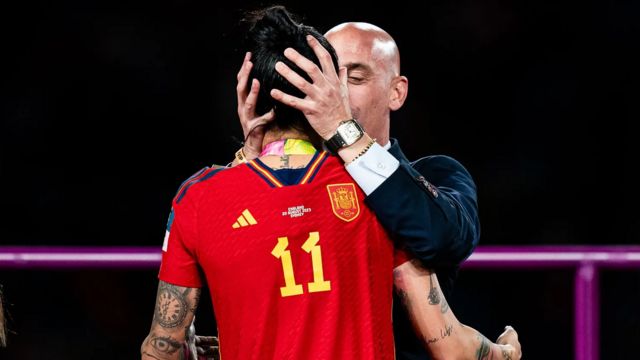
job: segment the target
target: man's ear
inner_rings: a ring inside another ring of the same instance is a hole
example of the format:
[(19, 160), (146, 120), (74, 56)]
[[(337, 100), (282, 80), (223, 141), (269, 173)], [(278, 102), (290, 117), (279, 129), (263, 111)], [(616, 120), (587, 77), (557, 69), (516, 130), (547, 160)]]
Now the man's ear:
[(408, 79), (404, 76), (396, 76), (392, 81), (390, 92), (389, 103), (389, 107), (391, 111), (395, 111), (402, 107), (405, 101), (408, 94)]

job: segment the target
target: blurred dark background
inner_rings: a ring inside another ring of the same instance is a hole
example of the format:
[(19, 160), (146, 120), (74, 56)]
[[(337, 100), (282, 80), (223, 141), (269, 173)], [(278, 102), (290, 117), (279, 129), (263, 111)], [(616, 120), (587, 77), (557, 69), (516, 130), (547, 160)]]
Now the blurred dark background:
[[(578, 244), (638, 244), (636, 170), (638, 144), (630, 123), (639, 119), (640, 2), (634, 1), (436, 1), (421, 3), (396, 1), (379, 7), (367, 1), (281, 2), (322, 32), (343, 21), (367, 21), (383, 27), (396, 39), (402, 54), (402, 72), (411, 80), (408, 103), (392, 117), (392, 132), (410, 158), (433, 154), (449, 154), (467, 166), (478, 184), (483, 245)], [(227, 4), (198, 0), (114, 1), (27, 1), (0, 12), (1, 67), (0, 90), (0, 182), (1, 188), (0, 245), (134, 245), (161, 246), (171, 199), (181, 182), (206, 164), (230, 162), (242, 133), (236, 117), (235, 76), (243, 58), (241, 17), (244, 11), (271, 4), (236, 0)], [(10, 321), (9, 348), (0, 351), (1, 359), (135, 359), (151, 321), (157, 282), (155, 271), (1, 271)], [(568, 271), (462, 271), (451, 303), (459, 318), (494, 339), (508, 323), (519, 331), (526, 359), (572, 359), (572, 273)], [(640, 337), (640, 320), (636, 308), (640, 298), (640, 277), (637, 271), (608, 271), (602, 274), (601, 358), (628, 359)], [(200, 334), (216, 332), (206, 299), (197, 321)]]

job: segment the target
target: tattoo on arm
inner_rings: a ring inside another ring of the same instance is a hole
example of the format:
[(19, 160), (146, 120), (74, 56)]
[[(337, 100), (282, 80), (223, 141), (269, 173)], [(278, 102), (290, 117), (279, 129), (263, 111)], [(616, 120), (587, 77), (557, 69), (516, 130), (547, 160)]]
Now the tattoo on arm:
[(170, 356), (174, 354), (178, 351), (182, 349), (182, 343), (174, 339), (169, 336), (162, 336), (152, 333), (148, 336), (147, 342), (153, 352), (143, 351), (143, 355), (147, 355), (153, 358), (158, 359), (162, 359), (162, 356)]
[[(425, 336), (423, 337), (424, 343), (428, 345), (433, 344), (450, 336), (453, 332), (453, 324), (445, 324), (444, 329), (440, 329), (440, 336), (436, 336), (431, 338)], [(396, 290), (405, 308), (405, 309), (409, 309), (411, 304), (410, 303), (409, 296), (406, 291), (396, 286)], [(434, 288), (431, 281), (431, 277), (428, 278), (431, 283), (431, 289), (429, 292), (429, 304), (433, 305), (435, 304), (431, 301)], [(400, 277), (402, 273), (398, 270), (394, 270), (393, 273), (395, 277)], [(436, 291), (434, 297), (437, 298), (437, 305), (440, 301), (440, 296), (437, 292), (438, 288), (435, 288)], [(444, 300), (444, 297), (441, 299)]]
[[(395, 286), (395, 288), (398, 295), (402, 301), (403, 305), (404, 305), (405, 309), (409, 309), (410, 302), (409, 297), (406, 291), (400, 287)], [(402, 271), (400, 270), (395, 269), (394, 268), (393, 273), (395, 279), (398, 279), (402, 277)]]
[(453, 325), (449, 324), (445, 325), (445, 329), (440, 329), (440, 337), (426, 338), (425, 336), (424, 340), (427, 345), (435, 343), (440, 340), (444, 340), (445, 338), (450, 336), (453, 332)]
[(177, 358), (184, 359), (181, 328), (185, 329), (184, 336), (187, 337), (192, 317), (196, 310), (200, 297), (201, 289), (190, 288), (177, 286), (160, 281), (157, 294), (156, 303), (153, 320), (150, 333), (142, 346), (142, 355), (154, 359), (173, 359)]
[(430, 274), (429, 277), (430, 288), (428, 296), (429, 302), (430, 305), (434, 305), (441, 304), (441, 313), (445, 313), (449, 310), (449, 306), (447, 302), (446, 299), (438, 288), (433, 285), (434, 281), (433, 277), (436, 274)]
[(489, 341), (483, 336), (482, 335), (478, 335), (478, 339), (479, 339), (481, 343), (479, 347), (476, 352), (476, 356), (477, 360), (484, 360), (493, 359), (493, 354), (490, 345)]
[(154, 318), (154, 322), (165, 328), (174, 328), (182, 324), (186, 316), (189, 309), (187, 298), (192, 289), (187, 287), (182, 293), (176, 286), (164, 282), (160, 282), (157, 297), (156, 310)]
[(433, 286), (433, 277), (432, 279), (433, 274), (432, 273), (429, 277), (430, 290), (428, 296), (430, 306), (431, 305), (435, 305), (440, 303), (440, 296), (439, 292), (437, 288)]
[(280, 157), (281, 163), (281, 167), (284, 168), (288, 168), (290, 167), (289, 162), (289, 155), (285, 154)]

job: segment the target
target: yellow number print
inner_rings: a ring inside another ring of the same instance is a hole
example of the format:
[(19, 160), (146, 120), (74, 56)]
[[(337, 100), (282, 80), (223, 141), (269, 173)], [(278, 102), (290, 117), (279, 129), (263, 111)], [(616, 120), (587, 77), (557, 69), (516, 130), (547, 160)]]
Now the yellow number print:
[(308, 238), (302, 246), (302, 249), (306, 252), (312, 254), (312, 264), (314, 276), (314, 281), (308, 284), (308, 288), (309, 292), (316, 292), (329, 291), (331, 288), (330, 281), (325, 281), (323, 271), (321, 250), (320, 245), (316, 245), (319, 241), (319, 232), (311, 232)]
[[(319, 240), (319, 232), (310, 232), (308, 238), (302, 246), (302, 248), (306, 253), (311, 253), (314, 278), (313, 282), (307, 284), (309, 293), (315, 292), (330, 291), (331, 287), (330, 281), (326, 281), (324, 277), (322, 261), (321, 248), (318, 244)], [(292, 261), (290, 251), (285, 249), (288, 247), (288, 237), (278, 237), (278, 243), (271, 252), (273, 256), (281, 260), (285, 281), (285, 286), (280, 288), (282, 298), (283, 297), (298, 295), (303, 294), (303, 289), (302, 285), (296, 284)]]
[(285, 286), (280, 288), (281, 296), (284, 297), (303, 294), (303, 289), (302, 285), (296, 284), (295, 279), (290, 251), (286, 249), (288, 245), (288, 237), (278, 237), (278, 243), (272, 251), (271, 254), (277, 258), (281, 259), (285, 281)]

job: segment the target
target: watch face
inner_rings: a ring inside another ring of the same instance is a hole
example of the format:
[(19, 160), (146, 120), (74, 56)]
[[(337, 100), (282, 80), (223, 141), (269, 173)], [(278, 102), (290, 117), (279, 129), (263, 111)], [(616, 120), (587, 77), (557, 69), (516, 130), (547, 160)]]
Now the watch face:
[(344, 124), (338, 128), (338, 132), (347, 144), (350, 145), (357, 141), (361, 137), (362, 133), (355, 123), (349, 122)]

